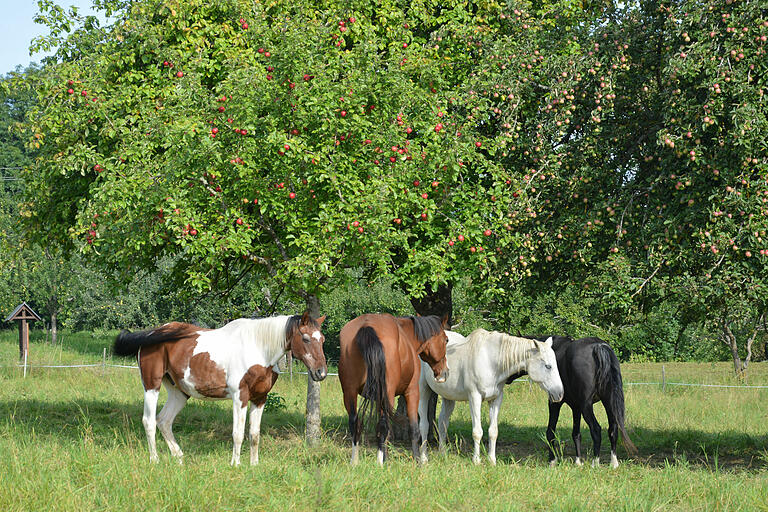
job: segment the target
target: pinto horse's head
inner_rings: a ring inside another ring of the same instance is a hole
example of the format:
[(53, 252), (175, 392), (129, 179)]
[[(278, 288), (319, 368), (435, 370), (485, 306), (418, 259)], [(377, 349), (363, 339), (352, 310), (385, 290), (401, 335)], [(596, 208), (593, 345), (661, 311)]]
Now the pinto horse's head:
[(446, 347), (448, 340), (445, 330), (449, 328), (448, 321), (448, 314), (441, 319), (435, 316), (425, 317), (413, 317), (415, 330), (417, 337), (421, 343), (419, 354), (422, 360), (430, 366), (433, 371), (434, 377), (437, 382), (442, 383), (446, 381), (449, 373), (446, 357)]
[(533, 339), (536, 346), (527, 360), (526, 369), (530, 379), (535, 382), (544, 390), (549, 394), (550, 401), (554, 402), (558, 402), (562, 400), (564, 395), (564, 389), (557, 366), (556, 355), (552, 348), (553, 340), (550, 336), (546, 341), (542, 342)]
[(321, 326), (326, 317), (324, 315), (314, 320), (307, 311), (300, 317), (294, 317), (293, 325), (289, 324), (287, 338), (293, 357), (303, 361), (311, 378), (316, 381), (322, 381), (327, 375), (327, 365), (323, 349), (324, 337), (321, 331)]

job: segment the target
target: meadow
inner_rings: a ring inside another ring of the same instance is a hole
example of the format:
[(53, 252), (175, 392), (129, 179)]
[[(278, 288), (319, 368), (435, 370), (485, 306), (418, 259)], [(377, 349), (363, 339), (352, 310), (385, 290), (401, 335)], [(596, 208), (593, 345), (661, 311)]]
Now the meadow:
[[(8, 330), (0, 335), (0, 510), (381, 510), (768, 510), (768, 389), (677, 386), (671, 382), (741, 386), (728, 363), (664, 363), (667, 385), (629, 383), (661, 381), (662, 363), (623, 363), (629, 434), (641, 453), (631, 460), (619, 446), (620, 467), (613, 471), (608, 464), (607, 423), (601, 406), (595, 407), (604, 431), (601, 468), (574, 466), (569, 409), (563, 409), (557, 434), (564, 443), (565, 461), (550, 469), (547, 464), (543, 436), (547, 419), (546, 398), (543, 391), (522, 381), (507, 386), (499, 423), (498, 466), (471, 464), (471, 428), (467, 404), (457, 404), (449, 430), (450, 446), (444, 455), (431, 446), (429, 464), (415, 465), (405, 443), (394, 443), (386, 468), (377, 467), (372, 435), (357, 467), (348, 466), (347, 420), (337, 378), (331, 375), (322, 384), (323, 439), (317, 447), (306, 446), (303, 439), (305, 375), (281, 376), (273, 391), (284, 399), (285, 407), (264, 412), (259, 466), (231, 467), (231, 402), (189, 401), (173, 428), (186, 457), (182, 466), (174, 462), (158, 433), (159, 464), (150, 464), (141, 419), (143, 398), (137, 370), (126, 368), (39, 368), (34, 365), (102, 363), (103, 348), (110, 346), (114, 333), (82, 334), (62, 333), (62, 346), (50, 347), (33, 331), (29, 372), (25, 378), (16, 364), (18, 353), (16, 333)], [(748, 385), (768, 385), (768, 362), (751, 364)], [(588, 429), (582, 426), (583, 447), (592, 450)], [(129, 361), (107, 359), (106, 363), (133, 364)], [(248, 461), (246, 442), (242, 460)]]

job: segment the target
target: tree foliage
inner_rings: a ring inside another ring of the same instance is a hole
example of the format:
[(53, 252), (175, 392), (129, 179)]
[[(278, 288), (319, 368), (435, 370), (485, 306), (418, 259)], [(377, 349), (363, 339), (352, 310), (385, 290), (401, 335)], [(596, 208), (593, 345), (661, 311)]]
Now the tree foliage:
[[(646, 317), (649, 323), (634, 334), (631, 351), (664, 358), (685, 346), (684, 333), (710, 326), (743, 336), (765, 331), (768, 200), (766, 77), (768, 24), (764, 7), (758, 1), (527, 2), (300, 2), (100, 0), (116, 21), (105, 28), (89, 17), (65, 40), (73, 18), (44, 1), (40, 19), (53, 29), (50, 38), (36, 44), (62, 43), (56, 61), (23, 82), (38, 96), (24, 129), (37, 158), (25, 176), (29, 200), (24, 211), (38, 240), (54, 241), (127, 278), (170, 261), (177, 286), (196, 291), (224, 290), (267, 278), (303, 297), (327, 292), (349, 277), (348, 268), (363, 268), (370, 279), (386, 275), (413, 297), (446, 283), (467, 283), (470, 297), (501, 323), (538, 326), (534, 310), (554, 317), (563, 297), (569, 297), (562, 319), (580, 311), (609, 335)], [(676, 341), (654, 347), (654, 336)], [(522, 316), (520, 303), (532, 306)]]

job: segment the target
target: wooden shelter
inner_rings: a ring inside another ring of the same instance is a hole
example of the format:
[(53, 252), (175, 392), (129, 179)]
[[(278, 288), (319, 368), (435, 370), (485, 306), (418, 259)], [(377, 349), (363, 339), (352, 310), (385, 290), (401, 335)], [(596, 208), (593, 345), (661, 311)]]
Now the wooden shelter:
[(25, 360), (25, 355), (28, 355), (29, 345), (29, 327), (28, 322), (38, 321), (42, 320), (37, 313), (35, 313), (27, 303), (23, 301), (5, 320), (6, 322), (15, 321), (19, 321), (19, 340), (20, 360)]

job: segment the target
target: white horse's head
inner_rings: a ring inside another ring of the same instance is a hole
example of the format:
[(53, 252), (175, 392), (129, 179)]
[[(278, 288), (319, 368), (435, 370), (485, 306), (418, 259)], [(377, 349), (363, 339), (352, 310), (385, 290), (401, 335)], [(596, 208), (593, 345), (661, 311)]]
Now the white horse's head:
[(533, 339), (536, 346), (527, 361), (527, 372), (531, 380), (539, 385), (543, 390), (547, 392), (551, 401), (558, 402), (562, 400), (564, 395), (564, 390), (557, 366), (556, 357), (552, 347), (553, 341), (550, 336), (544, 343)]

